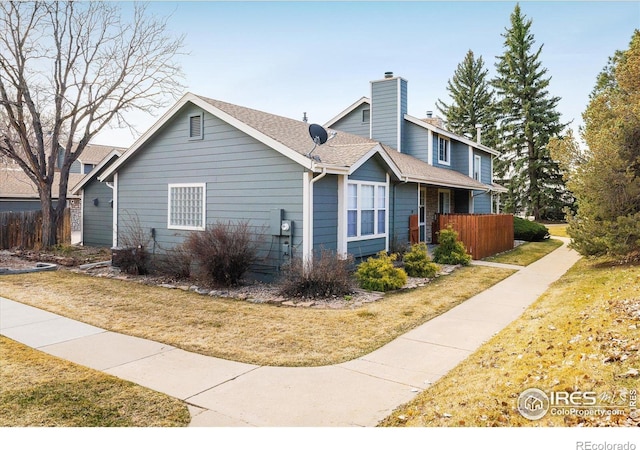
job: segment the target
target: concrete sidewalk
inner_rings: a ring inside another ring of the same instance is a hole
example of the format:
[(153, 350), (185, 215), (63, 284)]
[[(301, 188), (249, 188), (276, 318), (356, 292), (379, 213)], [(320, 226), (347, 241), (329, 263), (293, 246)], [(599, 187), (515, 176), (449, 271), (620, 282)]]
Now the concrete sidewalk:
[(374, 426), (400, 405), (410, 400), (458, 364), (492, 336), (516, 318), (579, 259), (577, 253), (568, 249), (566, 243), (562, 247), (453, 309), (413, 330), (366, 356), (338, 365), (307, 368), (266, 367), (234, 362), (187, 352), (164, 344), (110, 332), (9, 300), (0, 297), (0, 334), (50, 354), (105, 372), (181, 399), (189, 404), (192, 416), (191, 426)]

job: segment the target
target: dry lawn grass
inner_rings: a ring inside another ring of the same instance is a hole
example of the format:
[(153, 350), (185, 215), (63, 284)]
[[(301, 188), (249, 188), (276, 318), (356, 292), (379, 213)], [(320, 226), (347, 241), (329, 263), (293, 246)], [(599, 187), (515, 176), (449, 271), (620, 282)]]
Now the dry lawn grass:
[(528, 242), (519, 246), (512, 250), (492, 257), (485, 258), (486, 261), (524, 266), (527, 266), (555, 250), (562, 245), (562, 241), (555, 239), (549, 239), (541, 242)]
[[(629, 403), (639, 385), (640, 356), (638, 352), (640, 345), (640, 266), (604, 264), (600, 261), (581, 260), (518, 319), (497, 335), (466, 360), (407, 405), (402, 406), (380, 425), (387, 426), (466, 426), (470, 427), (501, 426), (563, 426), (640, 425), (640, 410), (633, 411)], [(560, 416), (549, 413), (539, 421), (528, 421), (517, 412), (517, 399), (521, 392), (533, 386), (547, 392), (595, 391), (598, 395), (598, 405), (621, 406), (628, 413), (614, 418), (582, 418), (574, 415)]]
[(105, 374), (70, 363), (30, 348), (4, 337), (0, 336), (0, 427), (29, 427), (33, 426), (52, 427), (165, 427), (188, 425), (190, 418), (186, 405), (181, 401)]
[(320, 310), (301, 308), (291, 308), (214, 298), (193, 293), (148, 286), (117, 280), (96, 278), (62, 271), (22, 275), (0, 277), (0, 291), (5, 297), (109, 330), (162, 342), (186, 350), (226, 359), (261, 365), (284, 366), (315, 366), (333, 364), (353, 359), (373, 351), (407, 331), (446, 311), (510, 275), (513, 271), (473, 266), (456, 270), (453, 274), (441, 277), (424, 287), (387, 296), (382, 300), (357, 309), (341, 310)]
[(551, 236), (565, 237), (570, 237), (567, 232), (567, 224), (545, 224), (545, 225), (549, 230), (549, 232)]

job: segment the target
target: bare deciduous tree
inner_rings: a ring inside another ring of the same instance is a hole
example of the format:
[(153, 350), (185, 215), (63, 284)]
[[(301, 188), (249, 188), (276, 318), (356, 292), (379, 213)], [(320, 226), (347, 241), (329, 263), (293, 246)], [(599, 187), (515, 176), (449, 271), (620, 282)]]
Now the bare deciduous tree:
[[(174, 59), (182, 50), (183, 37), (172, 36), (168, 29), (166, 20), (149, 15), (145, 5), (134, 4), (130, 21), (124, 19), (119, 3), (97, 2), (0, 2), (0, 155), (15, 161), (37, 186), (43, 213), (43, 245), (48, 246), (56, 243), (56, 227), (65, 207), (70, 167), (94, 136), (107, 126), (131, 127), (124, 114), (136, 110), (153, 113), (175, 99), (182, 89), (182, 71)], [(52, 199), (52, 188), (55, 170), (59, 170), (59, 198), (55, 208)]]

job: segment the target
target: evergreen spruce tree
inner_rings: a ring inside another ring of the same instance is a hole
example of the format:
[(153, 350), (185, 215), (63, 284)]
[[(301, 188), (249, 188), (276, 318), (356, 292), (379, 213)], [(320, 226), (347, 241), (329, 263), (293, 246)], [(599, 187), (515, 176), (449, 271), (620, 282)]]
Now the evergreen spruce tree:
[(551, 77), (546, 77), (547, 69), (543, 68), (540, 59), (542, 46), (534, 50), (535, 41), (531, 29), (532, 21), (522, 14), (518, 3), (510, 17), (511, 25), (504, 34), (504, 54), (497, 58), (496, 67), (497, 74), (492, 83), (496, 90), (501, 116), (501, 130), (504, 142), (501, 168), (503, 172), (501, 178), (508, 180), (509, 196), (505, 206), (514, 213), (523, 212), (528, 215), (533, 215), (536, 220), (561, 214), (566, 191), (560, 170), (556, 162), (551, 159), (547, 145), (550, 138), (559, 135), (566, 126), (560, 122), (560, 114), (556, 109), (560, 98), (550, 96), (548, 89)]
[(457, 67), (452, 78), (448, 82), (447, 89), (450, 93), (451, 103), (447, 104), (438, 98), (436, 106), (446, 118), (450, 130), (460, 135), (468, 135), (474, 140), (477, 132), (476, 125), (482, 125), (481, 131), (482, 135), (481, 142), (489, 147), (496, 148), (498, 144), (498, 136), (496, 126), (497, 121), (493, 90), (487, 78), (488, 71), (485, 67), (481, 56), (476, 59), (472, 50), (469, 50), (464, 59)]

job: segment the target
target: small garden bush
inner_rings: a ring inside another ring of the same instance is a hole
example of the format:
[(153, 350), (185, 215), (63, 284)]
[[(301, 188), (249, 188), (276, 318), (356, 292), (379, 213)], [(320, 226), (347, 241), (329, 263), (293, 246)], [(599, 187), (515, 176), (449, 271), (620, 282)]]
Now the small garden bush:
[(185, 242), (185, 248), (190, 252), (198, 266), (204, 281), (219, 285), (232, 286), (238, 285), (242, 277), (257, 260), (258, 242), (255, 235), (251, 230), (248, 222), (244, 221), (235, 224), (230, 222), (218, 222), (209, 226), (203, 231), (192, 232)]
[(177, 280), (186, 279), (190, 278), (191, 272), (192, 257), (190, 251), (183, 245), (179, 245), (167, 250), (163, 253), (155, 256), (153, 262), (154, 268), (154, 272)]
[(458, 240), (458, 234), (450, 225), (448, 228), (439, 232), (439, 246), (434, 251), (434, 259), (436, 263), (456, 265), (458, 264), (467, 265), (471, 262), (471, 256), (467, 253), (463, 243)]
[(544, 240), (550, 237), (548, 228), (543, 225), (515, 216), (514, 217), (514, 239), (532, 242), (536, 242)]
[(323, 250), (318, 254), (314, 254), (312, 260), (304, 262), (299, 257), (283, 268), (281, 283), (280, 295), (287, 297), (294, 297), (317, 298), (342, 297), (352, 293), (354, 286), (352, 275), (353, 257), (341, 258), (335, 252)]
[(428, 254), (426, 243), (419, 243), (412, 246), (410, 251), (403, 255), (404, 268), (408, 276), (415, 277), (420, 277), (433, 278), (439, 270), (439, 266), (432, 261)]
[(396, 254), (388, 255), (383, 250), (375, 257), (370, 258), (366, 261), (361, 263), (357, 269), (356, 276), (359, 282), (361, 288), (376, 291), (387, 291), (401, 288), (407, 282), (407, 274), (403, 269), (394, 267), (394, 262), (397, 258)]
[(123, 231), (118, 240), (119, 248), (114, 250), (112, 256), (112, 263), (122, 271), (129, 274), (136, 275), (147, 275), (151, 270), (152, 261), (150, 252), (148, 250), (151, 241), (151, 237), (142, 226), (137, 215), (127, 217), (123, 227)]

